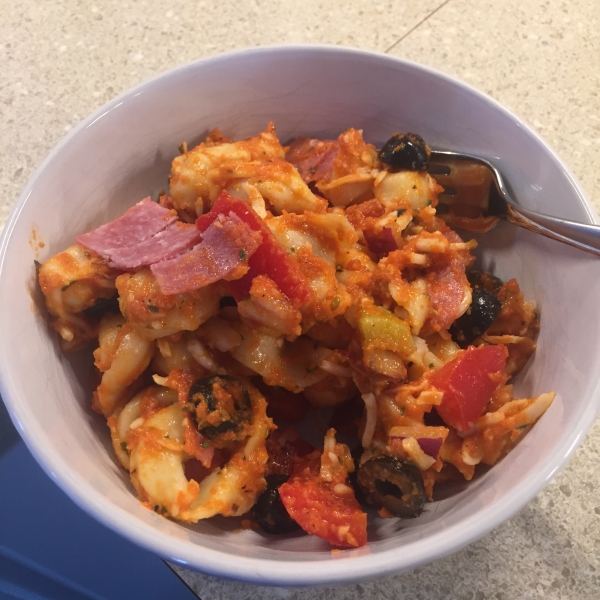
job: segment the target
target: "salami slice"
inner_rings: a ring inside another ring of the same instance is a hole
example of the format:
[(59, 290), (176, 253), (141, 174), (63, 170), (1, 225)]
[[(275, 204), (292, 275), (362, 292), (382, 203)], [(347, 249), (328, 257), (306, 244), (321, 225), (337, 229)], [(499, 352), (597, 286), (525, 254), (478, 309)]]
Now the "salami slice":
[(137, 268), (173, 258), (190, 249), (201, 241), (202, 235), (195, 226), (179, 222), (175, 222), (155, 235), (137, 244), (112, 251), (110, 255), (109, 266), (124, 270)]
[(230, 212), (228, 216), (220, 214), (204, 232), (202, 242), (181, 256), (154, 264), (150, 267), (157, 280), (163, 294), (177, 294), (195, 290), (222, 279), (231, 280), (241, 277), (248, 271), (248, 259), (257, 249), (262, 239), (259, 232), (255, 232), (235, 214)]
[(125, 212), (122, 216), (90, 232), (80, 235), (76, 239), (77, 243), (96, 252), (105, 259), (110, 259), (112, 254), (116, 251), (135, 246), (156, 235), (178, 219), (175, 212), (167, 209), (154, 202), (149, 197), (144, 199)]
[(317, 182), (322, 180), (329, 181), (333, 173), (334, 163), (339, 151), (339, 142), (332, 140), (322, 140), (300, 137), (292, 141), (286, 154), (286, 160), (291, 163), (296, 167), (302, 178), (307, 183)]

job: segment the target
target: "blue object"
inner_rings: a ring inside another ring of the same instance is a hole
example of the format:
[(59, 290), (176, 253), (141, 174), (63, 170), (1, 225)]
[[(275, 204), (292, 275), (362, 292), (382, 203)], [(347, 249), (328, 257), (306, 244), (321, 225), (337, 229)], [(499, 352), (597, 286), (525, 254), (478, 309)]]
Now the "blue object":
[[(35, 600), (124, 600), (139, 599), (197, 600), (197, 596), (187, 587), (161, 559), (126, 540), (92, 519), (69, 499), (48, 477), (37, 464), (23, 443), (19, 441), (0, 454), (0, 599)], [(6, 441), (6, 430), (1, 437)]]

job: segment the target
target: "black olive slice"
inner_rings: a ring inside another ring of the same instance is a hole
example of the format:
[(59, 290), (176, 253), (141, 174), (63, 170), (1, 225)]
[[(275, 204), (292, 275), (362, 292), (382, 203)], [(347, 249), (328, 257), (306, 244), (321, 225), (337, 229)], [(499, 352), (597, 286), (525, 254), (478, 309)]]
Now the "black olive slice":
[(99, 321), (108, 313), (119, 313), (120, 311), (119, 307), (118, 296), (116, 295), (110, 298), (98, 298), (93, 305), (82, 311), (85, 316), (94, 321)]
[(249, 393), (246, 387), (236, 378), (226, 375), (218, 375), (196, 381), (189, 389), (189, 400), (194, 406), (198, 429), (206, 438), (213, 439), (229, 431), (237, 432), (242, 424), (251, 421), (251, 406)]
[(430, 149), (420, 136), (412, 133), (395, 133), (383, 146), (379, 152), (379, 159), (384, 163), (396, 169), (401, 169), (415, 171), (423, 171), (427, 169), (429, 163)]
[(503, 284), (502, 280), (487, 271), (472, 270), (467, 273), (467, 279), (473, 288), (480, 287), (485, 289), (492, 294), (498, 294), (499, 291)]
[(267, 487), (264, 492), (260, 495), (253, 509), (254, 519), (265, 532), (272, 534), (279, 534), (288, 533), (293, 531), (299, 529), (299, 525), (290, 517), (281, 500), (279, 493), (279, 487), (289, 479), (289, 476), (284, 474), (273, 474), (266, 477)]
[(480, 287), (475, 287), (472, 292), (472, 301), (470, 306), (466, 312), (458, 319), (454, 323), (450, 329), (450, 333), (455, 340), (461, 347), (465, 347), (472, 343), (474, 340), (484, 334), (494, 321), (498, 315), (502, 307), (502, 303), (499, 298), (485, 289)]
[(357, 482), (364, 495), (367, 502), (379, 509), (385, 508), (394, 516), (405, 518), (414, 518), (419, 516), (427, 499), (419, 469), (413, 465), (386, 455), (374, 458), (369, 460), (359, 467), (357, 477)]

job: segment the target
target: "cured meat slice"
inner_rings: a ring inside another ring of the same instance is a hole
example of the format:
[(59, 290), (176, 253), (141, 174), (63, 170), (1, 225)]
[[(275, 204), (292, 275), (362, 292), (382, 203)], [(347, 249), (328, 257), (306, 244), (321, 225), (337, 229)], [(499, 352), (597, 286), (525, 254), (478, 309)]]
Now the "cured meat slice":
[(200, 216), (196, 221), (196, 225), (201, 231), (205, 231), (220, 214), (234, 214), (261, 236), (262, 242), (257, 250), (249, 260), (249, 270), (244, 276), (231, 282), (229, 286), (233, 296), (238, 302), (249, 295), (254, 278), (260, 275), (267, 275), (290, 300), (294, 308), (298, 308), (310, 301), (312, 297), (312, 291), (297, 262), (277, 240), (269, 228), (253, 209), (244, 202), (230, 195), (224, 189), (209, 213)]
[(286, 160), (291, 163), (296, 167), (302, 178), (307, 184), (324, 180), (328, 182), (332, 176), (335, 159), (339, 151), (339, 142), (332, 140), (320, 140), (302, 137), (299, 137), (292, 141), (286, 154)]
[(179, 222), (175, 222), (155, 235), (141, 242), (131, 246), (114, 250), (110, 253), (109, 265), (115, 268), (125, 270), (152, 264), (175, 257), (199, 243), (202, 239), (202, 235), (195, 226)]
[[(454, 321), (464, 312), (462, 305), (465, 293), (471, 289), (464, 270), (474, 259), (469, 252), (464, 251), (450, 252), (448, 263), (437, 268), (431, 268), (425, 277), (427, 293), (431, 301), (430, 320), (430, 325), (434, 332), (449, 328)], [(448, 231), (443, 235), (452, 243), (461, 243), (462, 240), (459, 235), (452, 231)]]
[(113, 253), (118, 250), (135, 246), (159, 233), (172, 223), (178, 219), (176, 213), (161, 206), (147, 197), (128, 210), (120, 217), (90, 232), (80, 235), (76, 239), (77, 243), (96, 252), (105, 259), (110, 259)]
[(241, 277), (248, 271), (248, 259), (255, 252), (262, 240), (260, 233), (255, 231), (231, 211), (228, 216), (220, 214), (204, 232), (202, 242), (183, 255), (156, 263), (150, 267), (157, 280), (163, 294), (177, 294), (195, 290), (222, 279), (231, 280)]

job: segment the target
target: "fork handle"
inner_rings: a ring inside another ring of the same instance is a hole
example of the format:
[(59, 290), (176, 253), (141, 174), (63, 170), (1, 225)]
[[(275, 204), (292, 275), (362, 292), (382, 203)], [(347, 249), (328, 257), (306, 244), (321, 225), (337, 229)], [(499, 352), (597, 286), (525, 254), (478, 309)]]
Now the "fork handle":
[(600, 226), (572, 221), (541, 214), (509, 204), (507, 208), (507, 219), (517, 225), (550, 238), (570, 245), (593, 254), (600, 256)]

